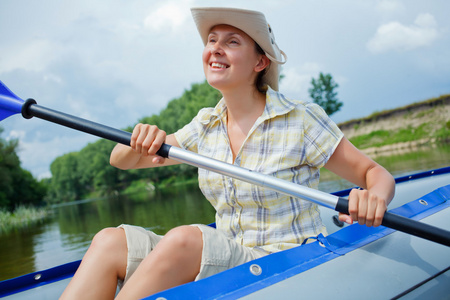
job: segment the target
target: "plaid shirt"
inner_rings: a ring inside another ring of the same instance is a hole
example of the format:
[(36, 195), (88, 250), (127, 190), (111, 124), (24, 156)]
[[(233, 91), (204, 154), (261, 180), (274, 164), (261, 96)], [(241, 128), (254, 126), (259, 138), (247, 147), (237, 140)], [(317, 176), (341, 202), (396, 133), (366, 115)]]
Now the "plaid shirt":
[[(265, 110), (254, 124), (236, 157), (234, 164), (254, 171), (273, 176), (313, 188), (317, 188), (319, 181), (319, 170), (330, 158), (343, 136), (336, 124), (329, 118), (320, 106), (312, 103), (290, 100), (280, 93), (268, 89)], [(305, 239), (326, 232), (321, 220), (317, 205), (304, 200), (284, 195), (266, 188), (257, 186), (205, 170), (199, 169), (199, 184), (203, 193), (216, 210), (216, 227), (226, 233), (228, 237), (247, 247), (257, 247), (270, 253), (298, 246)], [(174, 134), (181, 147), (208, 157), (232, 164), (233, 157), (227, 133), (227, 109), (223, 98), (215, 108), (203, 108), (189, 124)]]

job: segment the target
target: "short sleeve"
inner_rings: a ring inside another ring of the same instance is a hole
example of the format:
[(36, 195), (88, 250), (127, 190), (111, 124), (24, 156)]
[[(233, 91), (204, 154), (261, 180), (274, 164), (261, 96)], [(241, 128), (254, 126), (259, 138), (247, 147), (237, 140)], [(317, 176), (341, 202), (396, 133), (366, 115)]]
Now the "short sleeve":
[(308, 165), (319, 168), (324, 166), (337, 148), (344, 135), (337, 125), (334, 123), (320, 106), (314, 103), (308, 103), (306, 106), (304, 124), (304, 135), (305, 139), (306, 161)]
[(209, 119), (211, 115), (213, 108), (202, 108), (198, 113), (196, 117), (188, 124), (174, 133), (176, 139), (181, 148), (194, 152), (198, 153), (198, 141), (201, 130), (203, 130), (204, 125)]

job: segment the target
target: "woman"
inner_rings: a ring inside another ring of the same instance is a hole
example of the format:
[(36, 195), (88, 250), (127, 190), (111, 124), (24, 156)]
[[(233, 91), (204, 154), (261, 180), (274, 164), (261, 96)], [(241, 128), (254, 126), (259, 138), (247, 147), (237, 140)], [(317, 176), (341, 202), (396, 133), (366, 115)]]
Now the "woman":
[[(349, 197), (349, 215), (340, 215), (340, 220), (350, 223), (357, 221), (368, 226), (379, 226), (385, 211), (394, 194), (394, 180), (386, 170), (357, 150), (318, 105), (291, 100), (278, 92), (279, 66), (286, 61), (286, 56), (277, 46), (272, 30), (261, 13), (252, 11), (226, 8), (198, 8), (191, 11), (205, 46), (202, 57), (205, 75), (209, 84), (220, 91), (223, 97), (215, 108), (202, 109), (192, 122), (174, 134), (169, 135), (155, 126), (139, 124), (134, 128), (130, 147), (118, 144), (111, 153), (111, 164), (121, 169), (145, 168), (170, 165), (178, 163), (155, 155), (163, 142), (214, 158), (317, 189), (320, 168), (324, 167), (365, 189), (353, 190)], [(96, 235), (77, 272), (64, 293), (62, 298), (76, 298), (82, 294), (83, 298), (114, 298), (117, 283), (122, 287), (116, 299), (138, 299), (180, 284), (200, 279), (274, 252), (298, 246), (306, 239), (326, 232), (319, 215), (317, 205), (203, 170), (199, 170), (199, 184), (205, 196), (216, 209), (216, 229), (203, 225), (182, 226), (171, 230), (163, 238), (136, 226), (122, 225), (118, 228), (106, 228)]]

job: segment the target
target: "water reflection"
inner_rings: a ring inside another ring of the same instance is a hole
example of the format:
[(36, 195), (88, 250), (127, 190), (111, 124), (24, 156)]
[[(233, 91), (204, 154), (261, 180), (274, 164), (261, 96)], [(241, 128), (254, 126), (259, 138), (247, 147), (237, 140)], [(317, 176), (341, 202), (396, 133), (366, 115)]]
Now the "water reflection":
[[(214, 221), (214, 209), (204, 198), (196, 184), (190, 184), (152, 192), (125, 196), (115, 196), (105, 199), (96, 199), (86, 200), (54, 208), (54, 215), (48, 222), (18, 231), (0, 235), (0, 280), (3, 280), (76, 260), (81, 259), (89, 245), (92, 238), (101, 228), (117, 226), (123, 223), (138, 225), (152, 230), (159, 234), (163, 234), (174, 227), (185, 224), (199, 223), (208, 224)], [(374, 158), (396, 176), (450, 165), (450, 145), (440, 147), (423, 149), (412, 153)], [(329, 192), (348, 188), (354, 186), (324, 169), (319, 189)]]
[(19, 231), (20, 232), (10, 232), (7, 234), (1, 236), (0, 241), (1, 246), (0, 249), (1, 256), (0, 265), (0, 279), (6, 279), (11, 277), (10, 275), (15, 275), (15, 276), (25, 273), (21, 270), (34, 270), (34, 251), (33, 244), (34, 236), (42, 233), (43, 229), (39, 228), (32, 228)]
[(376, 161), (387, 168), (394, 176), (399, 176), (422, 171), (439, 168), (450, 165), (450, 143), (449, 145), (445, 145), (429, 147), (423, 147), (416, 151), (407, 153), (388, 156), (375, 157)]

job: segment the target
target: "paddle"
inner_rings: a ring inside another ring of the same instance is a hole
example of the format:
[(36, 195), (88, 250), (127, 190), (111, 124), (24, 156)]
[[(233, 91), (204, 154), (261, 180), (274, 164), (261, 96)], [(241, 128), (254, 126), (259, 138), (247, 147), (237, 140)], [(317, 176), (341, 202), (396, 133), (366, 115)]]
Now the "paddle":
[[(227, 176), (260, 186), (267, 187), (279, 192), (298, 198), (304, 199), (335, 210), (344, 213), (348, 214), (348, 199), (336, 196), (293, 183), (236, 166), (213, 159), (199, 155), (195, 153), (165, 144), (157, 151), (160, 156), (205, 169)], [(31, 99), (24, 101), (15, 95), (0, 81), (0, 121), (14, 114), (21, 113), (24, 118), (36, 117), (123, 144), (130, 145), (131, 133), (116, 129), (47, 108), (37, 105), (35, 100)], [(448, 246), (450, 246), (450, 232), (430, 225), (387, 212), (386, 212), (381, 225), (400, 231)]]

